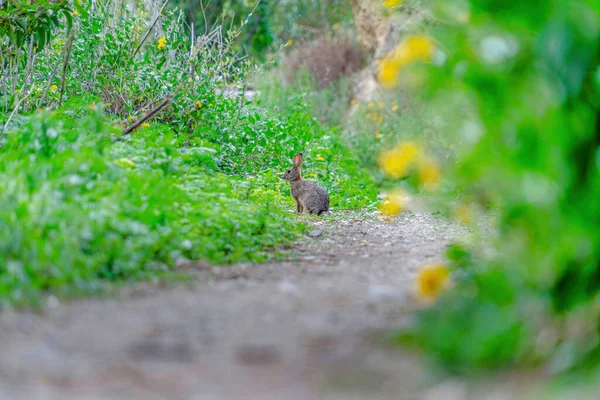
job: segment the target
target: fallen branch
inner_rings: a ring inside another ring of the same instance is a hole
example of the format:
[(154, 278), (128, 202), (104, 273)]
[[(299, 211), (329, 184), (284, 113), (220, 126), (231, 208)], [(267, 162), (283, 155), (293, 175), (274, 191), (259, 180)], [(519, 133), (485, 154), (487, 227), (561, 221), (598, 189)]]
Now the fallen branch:
[(118, 137), (121, 138), (129, 134), (158, 112), (169, 104), (173, 98), (172, 94), (168, 96), (160, 103), (141, 118), (130, 126), (126, 128), (122, 135)]

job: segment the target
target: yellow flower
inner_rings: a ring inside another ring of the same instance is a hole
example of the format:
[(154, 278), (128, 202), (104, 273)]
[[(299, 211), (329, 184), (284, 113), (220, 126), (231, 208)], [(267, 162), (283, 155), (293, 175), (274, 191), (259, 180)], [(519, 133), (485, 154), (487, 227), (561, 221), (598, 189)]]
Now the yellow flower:
[(381, 139), (381, 135), (380, 131), (376, 131), (374, 135), (375, 137), (379, 139), (380, 137)]
[(335, 30), (337, 30), (339, 27), (339, 23), (334, 23), (336, 24), (333, 24), (332, 28)]
[(434, 301), (438, 298), (440, 294), (448, 288), (450, 283), (450, 271), (443, 263), (436, 263), (423, 266), (417, 276), (417, 285), (416, 290), (417, 296), (421, 299), (429, 302)]
[(438, 184), (440, 180), (440, 172), (438, 167), (434, 161), (428, 159), (420, 161), (418, 168), (418, 174), (420, 183), (426, 188), (430, 189), (435, 188)]
[(384, 2), (384, 6), (389, 8), (393, 8), (398, 6), (399, 5), (404, 1), (402, 0), (385, 0)]
[(150, 127), (150, 124), (146, 122), (145, 122), (141, 124), (142, 127), (146, 127), (146, 128)]
[(286, 42), (286, 46), (291, 46), (293, 45), (293, 41), (294, 40), (290, 39)]
[(114, 163), (123, 167), (132, 168), (136, 165), (134, 163), (131, 159), (127, 158), (123, 158), (116, 160)]
[(72, 14), (74, 16), (80, 15), (81, 14), (77, 11), (73, 11)]
[(473, 217), (473, 211), (471, 207), (467, 204), (463, 203), (456, 208), (455, 213), (458, 220), (465, 225), (470, 223)]
[(200, 101), (196, 101), (195, 104), (196, 109), (198, 109), (202, 108), (203, 105), (202, 104)]
[(378, 76), (379, 80), (383, 86), (390, 87), (396, 86), (398, 78), (398, 73), (401, 68), (416, 61), (431, 61), (435, 50), (435, 46), (432, 39), (426, 36), (410, 36), (400, 43), (390, 55), (379, 61), (379, 65)]
[(397, 57), (406, 57), (408, 62), (416, 59), (428, 61), (432, 58), (435, 50), (435, 46), (431, 38), (424, 36), (410, 36), (402, 43), (400, 49), (398, 50)]
[(158, 41), (157, 48), (159, 50), (163, 50), (165, 46), (167, 41), (165, 37), (160, 37)]
[(384, 105), (381, 101), (379, 104), (379, 108), (382, 109), (384, 108)]
[(321, 156), (318, 156), (317, 155), (316, 160), (322, 161), (325, 159)]
[(371, 102), (369, 103), (368, 104), (368, 108), (373, 108), (374, 104)]
[(411, 141), (398, 144), (394, 149), (382, 152), (379, 157), (379, 165), (388, 176), (395, 178), (400, 178), (406, 176), (410, 167), (415, 163), (420, 156), (421, 152), (417, 145)]
[(357, 102), (357, 101), (354, 97), (350, 102), (351, 105), (355, 105)]
[(378, 79), (381, 84), (386, 87), (393, 87), (397, 85), (398, 75), (398, 71), (400, 67), (400, 63), (395, 60), (391, 58), (387, 58), (379, 62), (378, 75)]
[(379, 208), (382, 213), (387, 216), (394, 216), (400, 213), (406, 206), (409, 200), (409, 196), (402, 190), (396, 189), (391, 192), (385, 197), (384, 201), (380, 204)]
[(53, 92), (55, 92), (58, 88), (58, 86), (56, 85), (51, 85), (50, 87), (50, 91)]
[(399, 107), (397, 106), (399, 105), (394, 105), (392, 108), (393, 111), (397, 111)]

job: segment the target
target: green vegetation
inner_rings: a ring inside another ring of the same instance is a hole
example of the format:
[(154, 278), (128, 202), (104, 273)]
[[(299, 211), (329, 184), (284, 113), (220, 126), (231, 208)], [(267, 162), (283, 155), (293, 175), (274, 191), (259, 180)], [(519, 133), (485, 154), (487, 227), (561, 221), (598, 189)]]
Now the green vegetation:
[[(12, 2), (0, 11), (0, 36), (10, 38), (0, 43), (3, 93), (0, 103), (0, 199), (0, 304), (35, 303), (42, 292), (68, 293), (96, 291), (108, 282), (153, 277), (169, 271), (180, 261), (205, 259), (217, 263), (230, 263), (242, 260), (259, 261), (276, 254), (276, 249), (304, 230), (303, 219), (295, 216), (288, 185), (279, 178), (298, 150), (306, 154), (306, 178), (318, 180), (331, 191), (332, 208), (357, 208), (373, 204), (378, 192), (370, 176), (359, 166), (356, 156), (343, 146), (338, 129), (321, 124), (308, 113), (312, 106), (298, 97), (282, 114), (234, 92), (243, 90), (246, 77), (254, 69), (232, 50), (232, 39), (220, 37), (218, 29), (192, 42), (178, 10), (166, 12), (146, 37), (154, 19), (140, 9), (135, 12), (113, 8), (109, 3), (77, 3), (73, 10), (67, 2)], [(158, 104), (168, 105), (145, 119)], [(140, 127), (124, 135), (132, 125)]]
[(432, 126), (455, 145), (452, 156), (457, 160), (444, 168), (445, 178), (457, 188), (446, 209), (448, 214), (455, 214), (476, 229), (491, 211), (497, 236), (488, 236), (476, 245), (456, 244), (448, 253), (454, 286), (433, 305), (418, 313), (411, 339), (423, 348), (449, 370), (464, 372), (515, 365), (533, 365), (548, 360), (552, 372), (562, 372), (597, 364), (599, 352), (600, 236), (600, 152), (600, 7), (596, 1), (499, 2), (475, 1), (431, 2), (436, 22), (434, 63), (408, 63), (403, 52), (390, 61), (382, 62), (382, 75), (391, 81), (395, 77), (384, 68), (397, 67), (399, 85), (405, 79), (421, 77), (416, 89), (439, 118)]
[[(353, 73), (369, 62), (354, 44), (350, 2), (288, 1), (282, 4), (232, 0), (206, 3), (175, 1), (159, 15), (163, 2), (127, 9), (114, 2), (12, 1), (0, 8), (0, 304), (33, 303), (46, 291), (57, 293), (91, 292), (112, 282), (154, 277), (174, 270), (179, 261), (206, 259), (215, 263), (266, 260), (305, 229), (305, 217), (296, 217), (287, 184), (279, 178), (297, 151), (305, 154), (305, 175), (329, 188), (332, 208), (373, 208), (379, 190), (392, 189), (381, 211), (392, 215), (403, 210), (407, 191), (433, 198), (436, 209), (484, 234), (449, 247), (446, 264), (428, 265), (418, 276), (421, 299), (431, 301), (417, 313), (411, 329), (397, 337), (423, 348), (448, 371), (462, 373), (505, 367), (548, 365), (552, 373), (597, 367), (600, 350), (600, 56), (600, 7), (595, 0), (552, 1), (385, 1), (386, 12), (421, 16), (423, 23), (401, 38), (397, 48), (379, 61), (378, 81), (388, 88), (362, 104), (354, 99)], [(260, 91), (253, 98), (245, 94), (250, 86)]]

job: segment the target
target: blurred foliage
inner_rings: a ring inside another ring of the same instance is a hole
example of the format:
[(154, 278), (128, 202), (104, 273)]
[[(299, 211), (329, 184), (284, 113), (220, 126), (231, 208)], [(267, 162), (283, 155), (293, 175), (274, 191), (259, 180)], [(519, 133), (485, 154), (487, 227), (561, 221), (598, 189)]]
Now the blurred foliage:
[[(226, 0), (205, 1), (199, 0), (177, 0), (172, 2), (172, 8), (184, 10), (188, 24), (193, 27), (196, 35), (206, 34), (219, 26), (226, 38), (235, 35), (235, 49), (240, 56), (249, 55), (260, 58), (266, 55), (265, 51), (273, 44), (274, 39), (271, 29), (271, 22), (274, 6), (266, 1)], [(240, 25), (244, 27), (243, 32), (238, 32)]]
[[(477, 229), (482, 224), (493, 224), (498, 236), (487, 236), (481, 246), (454, 246), (448, 254), (456, 286), (440, 298), (434, 306), (418, 313), (412, 339), (453, 371), (465, 371), (547, 360), (552, 372), (565, 371), (598, 359), (600, 338), (600, 229), (600, 53), (600, 3), (590, 0), (533, 2), (521, 1), (431, 1), (430, 8), (437, 25), (432, 33), (436, 48), (431, 62), (400, 63), (397, 67), (397, 85), (418, 92), (433, 112), (432, 128), (453, 144), (451, 161), (444, 170), (445, 180), (455, 187), (459, 199), (446, 202), (445, 210)], [(492, 210), (493, 220), (477, 217), (488, 213)]]
[(211, 31), (214, 26), (222, 26), (224, 37), (234, 33), (239, 26), (244, 25), (244, 31), (235, 38), (234, 47), (237, 53), (241, 56), (248, 55), (264, 61), (274, 47), (283, 45), (290, 40), (295, 41), (312, 37), (318, 33), (324, 33), (341, 23), (351, 23), (352, 19), (351, 7), (348, 1), (336, 0), (321, 1), (311, 0), (277, 0), (273, 1), (237, 0), (216, 0), (212, 1), (192, 0), (177, 0), (172, 2), (173, 7), (184, 10), (188, 24), (193, 25), (197, 35)]

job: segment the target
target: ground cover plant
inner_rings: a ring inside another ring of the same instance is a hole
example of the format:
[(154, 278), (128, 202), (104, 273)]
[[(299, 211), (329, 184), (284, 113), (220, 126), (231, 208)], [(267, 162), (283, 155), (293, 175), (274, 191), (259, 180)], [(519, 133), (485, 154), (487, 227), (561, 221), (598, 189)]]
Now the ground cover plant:
[(305, 152), (308, 178), (319, 179), (331, 192), (332, 207), (355, 208), (374, 204), (376, 189), (370, 177), (355, 163), (356, 156), (343, 145), (337, 131), (318, 124), (300, 100), (291, 112), (281, 116), (242, 96), (232, 95), (255, 69), (229, 46), (242, 31), (231, 29), (230, 37), (222, 37), (219, 27), (194, 37), (179, 10), (166, 11), (160, 8), (127, 7), (123, 2), (16, 1), (0, 7), (2, 86), (0, 148), (0, 303), (7, 304), (35, 302), (47, 290), (59, 293), (88, 292), (103, 288), (106, 282), (155, 277), (189, 260), (206, 259), (217, 264), (244, 260), (263, 260), (304, 229), (304, 223), (295, 216), (288, 186), (279, 178), (297, 151)]

